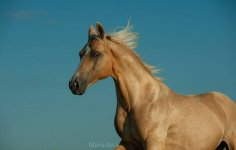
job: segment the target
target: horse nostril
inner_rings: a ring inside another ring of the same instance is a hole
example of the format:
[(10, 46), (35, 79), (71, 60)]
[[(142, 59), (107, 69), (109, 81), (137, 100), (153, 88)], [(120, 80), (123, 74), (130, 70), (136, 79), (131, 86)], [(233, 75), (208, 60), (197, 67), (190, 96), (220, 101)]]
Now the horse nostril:
[(79, 85), (78, 81), (75, 81), (74, 84), (75, 88), (78, 89), (79, 89), (80, 86)]

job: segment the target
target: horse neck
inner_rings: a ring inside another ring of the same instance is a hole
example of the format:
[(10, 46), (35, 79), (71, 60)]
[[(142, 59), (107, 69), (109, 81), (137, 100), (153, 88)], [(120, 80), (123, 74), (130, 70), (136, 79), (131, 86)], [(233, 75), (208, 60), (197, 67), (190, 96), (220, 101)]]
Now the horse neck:
[(112, 77), (113, 77), (115, 83), (118, 103), (124, 109), (128, 112), (135, 109), (136, 110), (140, 108), (145, 101), (149, 101), (154, 100), (150, 97), (157, 96), (160, 88), (157, 80), (144, 65), (140, 59), (134, 54), (132, 50), (131, 50), (125, 46), (121, 45), (115, 45), (117, 46), (112, 45), (111, 48), (112, 53), (114, 60), (113, 69), (113, 73)]

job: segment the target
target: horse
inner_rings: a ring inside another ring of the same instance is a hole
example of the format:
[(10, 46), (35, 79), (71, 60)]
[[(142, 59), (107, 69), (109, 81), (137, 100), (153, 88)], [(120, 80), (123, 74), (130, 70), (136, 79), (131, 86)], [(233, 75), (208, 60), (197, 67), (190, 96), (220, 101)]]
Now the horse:
[(96, 29), (91, 25), (89, 28), (88, 41), (79, 53), (81, 61), (74, 74), (69, 82), (69, 87), (73, 94), (78, 95), (82, 95), (88, 87), (92, 86), (97, 81), (109, 77), (113, 78), (115, 86), (117, 98), (117, 105), (114, 123), (117, 134), (120, 136), (121, 140), (115, 150), (210, 150), (226, 148), (232, 150), (236, 150), (236, 105), (230, 98), (223, 94), (218, 92), (213, 92), (196, 95), (182, 95), (175, 92), (168, 87), (160, 78), (155, 76), (156, 71), (154, 67), (145, 64), (134, 50), (137, 44), (137, 33), (133, 32), (130, 23), (119, 31), (111, 33), (106, 33), (101, 23), (97, 22)]

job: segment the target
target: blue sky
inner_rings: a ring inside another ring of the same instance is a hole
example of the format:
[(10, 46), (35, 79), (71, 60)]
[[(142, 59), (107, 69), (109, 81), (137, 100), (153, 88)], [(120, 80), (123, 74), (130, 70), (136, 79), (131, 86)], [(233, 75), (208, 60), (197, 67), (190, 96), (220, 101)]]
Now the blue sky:
[[(0, 150), (88, 150), (96, 148), (89, 147), (89, 143), (104, 144), (115, 144), (120, 142), (113, 125), (116, 105), (116, 99), (113, 81), (109, 78), (99, 82), (86, 91), (85, 95), (79, 97), (72, 95), (68, 88), (68, 82), (79, 62), (78, 52), (87, 41), (88, 26), (98, 21), (103, 24), (107, 32), (111, 32), (120, 27), (126, 25), (129, 18), (134, 26), (134, 31), (140, 33), (139, 46), (136, 50), (147, 63), (162, 68), (162, 72), (156, 76), (162, 77), (165, 83), (178, 93), (187, 94), (201, 93), (211, 91), (219, 91), (224, 93), (236, 100), (236, 21), (236, 2), (232, 0), (214, 0), (210, 1), (204, 0), (197, 1), (185, 0), (174, 1), (152, 0), (143, 1), (139, 0), (89, 1), (55, 1), (43, 0), (39, 1), (25, 0), (1, 0), (0, 5), (0, 134)], [(107, 150), (112, 148), (107, 145)]]

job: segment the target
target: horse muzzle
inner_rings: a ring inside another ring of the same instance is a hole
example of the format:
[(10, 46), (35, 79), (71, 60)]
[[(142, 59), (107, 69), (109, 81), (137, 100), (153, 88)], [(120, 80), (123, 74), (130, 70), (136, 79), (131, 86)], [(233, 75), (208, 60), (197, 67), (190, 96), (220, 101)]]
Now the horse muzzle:
[(76, 80), (73, 80), (69, 81), (69, 87), (71, 91), (74, 95), (83, 95), (85, 92), (85, 86), (82, 86), (84, 85), (79, 82), (77, 81), (79, 80), (74, 79)]

